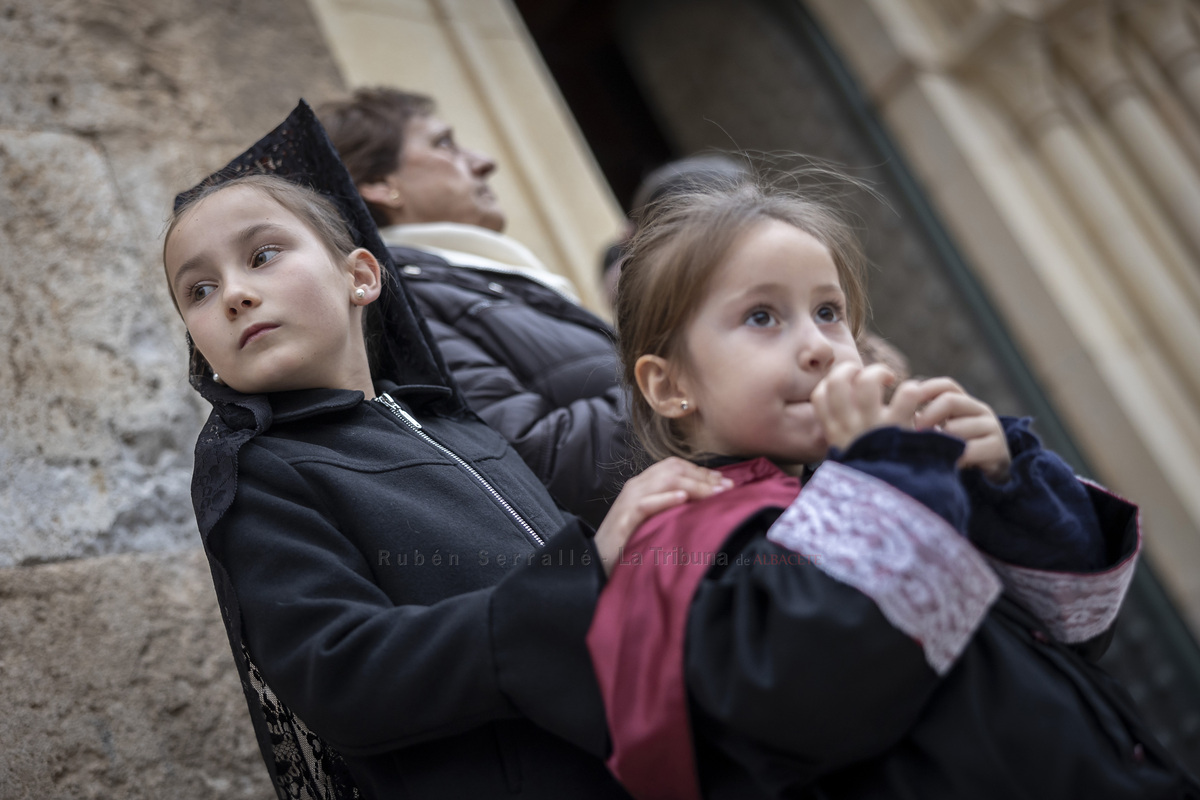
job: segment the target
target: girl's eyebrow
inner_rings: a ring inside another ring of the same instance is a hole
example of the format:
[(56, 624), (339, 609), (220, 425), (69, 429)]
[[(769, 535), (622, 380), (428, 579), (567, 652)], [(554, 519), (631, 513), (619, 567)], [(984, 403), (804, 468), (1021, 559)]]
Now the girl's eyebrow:
[[(743, 298), (789, 289), (788, 285), (783, 283), (771, 281), (767, 282), (752, 284), (735, 293), (734, 298)], [(826, 283), (813, 287), (812, 292), (816, 294), (826, 294), (831, 293), (844, 294), (842, 287), (836, 283)]]
[[(247, 226), (237, 234), (234, 240), (237, 245), (243, 246), (264, 233), (286, 232), (286, 228), (278, 223), (268, 222), (259, 222)], [(178, 293), (180, 279), (187, 273), (200, 267), (206, 260), (204, 253), (199, 253), (185, 261), (175, 275), (172, 285)]]
[(786, 285), (778, 282), (764, 282), (762, 283), (753, 283), (741, 288), (733, 294), (734, 299), (749, 297), (764, 294), (768, 294), (786, 289)]

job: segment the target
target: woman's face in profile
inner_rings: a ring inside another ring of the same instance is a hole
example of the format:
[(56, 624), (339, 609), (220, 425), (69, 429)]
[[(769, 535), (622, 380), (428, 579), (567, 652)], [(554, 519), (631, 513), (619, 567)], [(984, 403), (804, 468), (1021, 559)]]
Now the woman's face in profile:
[(387, 180), (398, 196), (391, 199), (397, 211), (395, 221), (401, 224), (443, 222), (451, 222), (475, 225), (498, 232), (505, 227), (505, 217), (487, 181), (496, 168), (495, 162), (487, 155), (459, 146), (448, 124), (434, 116), (414, 117), (406, 126), (401, 165)]

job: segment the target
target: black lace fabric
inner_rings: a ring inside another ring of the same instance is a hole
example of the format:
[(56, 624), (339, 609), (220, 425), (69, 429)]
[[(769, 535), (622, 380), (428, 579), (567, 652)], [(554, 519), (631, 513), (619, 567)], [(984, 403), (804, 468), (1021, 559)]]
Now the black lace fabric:
[(193, 501), (223, 618), (258, 743), (277, 795), (282, 800), (351, 800), (361, 796), (340, 754), (316, 734), (280, 700), (262, 675), (242, 640), (241, 620), (235, 593), (224, 568), (209, 549), (209, 535), (232, 501), (236, 490), (237, 450), (270, 424), (270, 409), (264, 398), (246, 398), (252, 408), (232, 407), (249, 415), (241, 421), (254, 424), (238, 428), (227, 426), (215, 407), (197, 441), (192, 486)]
[[(225, 570), (210, 548), (210, 536), (230, 507), (237, 491), (238, 454), (242, 446), (271, 427), (272, 411), (266, 396), (245, 395), (214, 381), (211, 370), (188, 338), (190, 384), (214, 407), (196, 442), (191, 498), (226, 628), (258, 741), (277, 794), (280, 799), (345, 800), (361, 797), (341, 755), (305, 724), (272, 691), (242, 641), (242, 624), (236, 594)], [(336, 204), (349, 225), (356, 244), (373, 252), (387, 274), (376, 333), (380, 340), (374, 375), (404, 385), (419, 384), (446, 387), (437, 410), (454, 414), (466, 408), (411, 298), (406, 293), (369, 213), (336, 152), (308, 104), (303, 99), (285, 121), (222, 169), (176, 197), (176, 210), (208, 186), (253, 172), (274, 174), (320, 192)]]
[(264, 679), (244, 646), (242, 652), (245, 681), (243, 688), (248, 697), (257, 702), (262, 712), (274, 759), (273, 779), (279, 797), (297, 800), (333, 800), (343, 798), (359, 798), (360, 794), (346, 768), (342, 757), (311, 730), (279, 700)]

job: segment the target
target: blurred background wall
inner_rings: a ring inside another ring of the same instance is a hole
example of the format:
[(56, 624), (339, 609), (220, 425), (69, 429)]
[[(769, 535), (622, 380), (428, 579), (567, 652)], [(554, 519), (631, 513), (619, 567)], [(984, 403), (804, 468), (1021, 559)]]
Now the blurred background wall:
[(357, 85), (386, 83), (431, 93), (463, 142), (498, 157), (495, 185), (510, 217), (510, 232), (580, 286), (589, 305), (604, 313), (597, 280), (601, 251), (619, 233), (624, 205), (643, 174), (668, 159), (709, 149), (804, 152), (837, 161), (875, 184), (885, 199), (858, 208), (871, 255), (875, 328), (908, 355), (917, 374), (953, 374), (1003, 413), (1034, 413), (1044, 436), (1079, 468), (1143, 504), (1147, 555), (1106, 664), (1126, 681), (1164, 739), (1200, 769), (1200, 676), (1193, 632), (1200, 630), (1200, 356), (1200, 65), (1195, 0), (1129, 2), (1009, 0), (224, 0), (200, 5), (173, 0), (10, 0), (0, 4), (0, 749), (0, 797), (269, 797), (198, 544), (188, 496), (192, 444), (206, 410), (184, 380), (183, 330), (164, 286), (158, 249), (171, 198), (269, 130), (303, 97), (315, 104)]

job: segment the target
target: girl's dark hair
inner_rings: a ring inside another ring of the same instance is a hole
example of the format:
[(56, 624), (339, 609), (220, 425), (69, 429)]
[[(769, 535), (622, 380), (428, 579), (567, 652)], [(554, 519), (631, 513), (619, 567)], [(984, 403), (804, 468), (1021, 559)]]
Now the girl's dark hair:
[[(204, 187), (175, 208), (170, 218), (163, 240), (163, 263), (169, 291), (178, 312), (179, 307), (166, 267), (166, 248), (172, 234), (184, 215), (204, 200), (224, 190), (237, 187), (249, 187), (265, 195), (295, 216), (314, 233), (330, 255), (337, 261), (343, 260), (357, 248), (347, 223), (334, 203), (313, 189), (275, 175), (263, 173), (250, 173)], [(374, 303), (365, 307), (363, 319), (364, 335), (373, 376), (378, 362), (377, 354), (382, 326)], [(212, 374), (212, 370), (197, 349), (192, 347), (191, 374)]]
[[(641, 355), (655, 355), (686, 366), (685, 330), (704, 299), (713, 276), (738, 237), (756, 225), (776, 219), (806, 232), (830, 250), (847, 302), (848, 323), (856, 339), (862, 334), (868, 311), (865, 283), (865, 260), (853, 228), (827, 191), (801, 190), (795, 173), (768, 180), (749, 173), (711, 181), (692, 190), (666, 196), (644, 208), (638, 230), (629, 243), (618, 284), (615, 313), (624, 382), (629, 392), (631, 427), (653, 461), (673, 455), (688, 458), (697, 456), (673, 420), (656, 415), (637, 387), (635, 364)], [(835, 177), (858, 186), (858, 182), (825, 167), (814, 170), (821, 177)], [(784, 187), (784, 178), (793, 185)]]
[[(428, 96), (385, 87), (357, 89), (350, 98), (323, 103), (316, 110), (318, 118), (356, 185), (381, 181), (400, 167), (407, 125), (414, 117), (427, 117), (436, 112), (435, 102)], [(386, 211), (367, 201), (367, 206), (377, 225), (383, 227), (389, 224)]]

